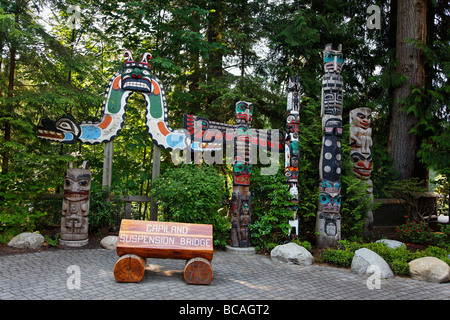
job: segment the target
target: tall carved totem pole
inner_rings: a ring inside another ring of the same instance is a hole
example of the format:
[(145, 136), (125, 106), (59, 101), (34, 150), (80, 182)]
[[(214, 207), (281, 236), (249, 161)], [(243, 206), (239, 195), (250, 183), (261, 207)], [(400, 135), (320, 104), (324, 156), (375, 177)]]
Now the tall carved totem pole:
[(61, 245), (72, 246), (83, 246), (88, 244), (88, 223), (89, 205), (91, 181), (91, 174), (88, 166), (88, 162), (84, 160), (82, 168), (73, 168), (71, 161), (65, 176), (64, 183), (64, 196), (62, 206), (61, 231), (59, 241)]
[(295, 212), (294, 219), (289, 221), (290, 225), (293, 227), (291, 233), (298, 235), (298, 217), (297, 215), (299, 199), (298, 182), (299, 149), (299, 127), (300, 121), (299, 117), (300, 105), (299, 96), (300, 86), (298, 77), (290, 77), (288, 85), (287, 106), (287, 117), (286, 123), (287, 127), (285, 139), (285, 176), (289, 187), (289, 191), (292, 196), (291, 201), (292, 204), (291, 209)]
[(251, 223), (251, 194), (249, 190), (252, 167), (252, 161), (251, 138), (248, 131), (250, 130), (253, 111), (253, 105), (248, 102), (240, 101), (236, 103), (236, 111), (235, 115), (236, 123), (234, 137), (234, 152), (233, 175), (233, 189), (231, 203), (231, 211), (232, 215), (231, 226), (231, 247), (250, 247), (251, 243), (249, 226)]
[[(367, 184), (367, 192), (370, 197), (373, 193), (373, 184), (371, 179), (372, 165), (371, 147), (372, 145), (372, 129), (370, 128), (371, 120), (371, 108), (357, 108), (350, 111), (350, 144), (351, 148), (350, 156), (353, 167), (353, 172), (356, 176)], [(373, 230), (373, 214), (371, 210), (369, 210), (365, 222), (365, 235), (367, 236), (371, 234)]]
[(341, 183), (340, 179), (342, 158), (341, 153), (342, 121), (343, 93), (343, 80), (340, 74), (343, 64), (342, 45), (339, 45), (338, 50), (332, 50), (332, 44), (327, 44), (323, 53), (324, 69), (325, 73), (322, 79), (322, 99), (321, 106), (322, 128), (324, 132), (320, 160), (319, 170), (320, 174), (318, 211), (316, 219), (317, 247), (327, 247), (336, 246), (341, 237), (341, 217), (340, 213), (341, 199)]

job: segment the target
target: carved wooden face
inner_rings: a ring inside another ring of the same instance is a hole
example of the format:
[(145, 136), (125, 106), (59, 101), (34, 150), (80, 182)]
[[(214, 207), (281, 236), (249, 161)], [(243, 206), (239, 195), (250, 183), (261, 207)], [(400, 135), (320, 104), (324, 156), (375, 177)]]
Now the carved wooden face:
[(78, 201), (87, 200), (89, 197), (91, 182), (91, 175), (89, 170), (85, 169), (80, 169), (76, 168), (74, 169), (68, 169), (65, 177), (64, 184), (64, 196), (67, 200), (72, 201)]
[(250, 184), (250, 180), (252, 169), (252, 164), (245, 163), (238, 161), (236, 161), (233, 167), (233, 184), (236, 185), (249, 186)]
[(325, 71), (331, 71), (340, 72), (342, 68), (343, 62), (342, 47), (343, 46), (339, 45), (338, 50), (332, 50), (332, 45), (328, 44), (323, 52), (323, 56), (324, 68)]
[(299, 125), (300, 123), (298, 114), (289, 114), (287, 117), (287, 133), (291, 134), (300, 132), (299, 131)]
[(327, 180), (323, 179), (320, 181), (320, 185), (319, 187), (320, 191), (325, 192), (331, 194), (340, 194), (341, 187), (341, 183), (340, 181), (334, 182)]
[(334, 237), (340, 234), (340, 228), (341, 230), (340, 221), (340, 214), (334, 214), (322, 213), (323, 212), (319, 213), (319, 232), (323, 235), (331, 237)]
[(350, 155), (353, 166), (353, 171), (356, 176), (361, 179), (368, 179), (371, 177), (372, 167), (372, 158), (371, 154), (367, 155), (367, 156), (363, 154), (362, 153), (360, 148), (356, 148), (351, 150)]
[(124, 56), (128, 58), (124, 64), (122, 68), (122, 78), (121, 76), (122, 88), (124, 90), (128, 90), (148, 93), (152, 92), (152, 80), (151, 69), (148, 60), (152, 58), (150, 53), (144, 53), (141, 62), (135, 62), (132, 57), (131, 52), (132, 51), (126, 50)]
[(236, 103), (236, 110), (235, 108), (236, 114), (235, 112), (236, 122), (239, 123), (243, 122), (246, 123), (250, 123), (252, 119), (253, 110), (253, 106), (252, 103), (241, 101), (240, 101)]
[(339, 194), (331, 194), (327, 192), (320, 192), (319, 199), (319, 205), (318, 209), (320, 212), (331, 213), (338, 213), (340, 212), (341, 200), (341, 195)]
[(353, 109), (350, 113), (351, 121), (352, 125), (365, 129), (369, 128), (371, 123), (371, 109), (369, 108), (356, 108), (358, 109)]

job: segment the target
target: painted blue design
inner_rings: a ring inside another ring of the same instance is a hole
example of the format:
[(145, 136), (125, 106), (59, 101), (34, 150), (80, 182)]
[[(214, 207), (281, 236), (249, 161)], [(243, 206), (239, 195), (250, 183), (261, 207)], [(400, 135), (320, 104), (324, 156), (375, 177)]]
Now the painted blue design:
[(184, 144), (185, 134), (183, 133), (172, 133), (168, 135), (166, 140), (168, 145), (173, 148), (180, 148), (185, 149), (186, 147), (185, 142)]
[(101, 129), (97, 127), (91, 126), (81, 126), (82, 130), (82, 133), (80, 137), (81, 139), (90, 140), (95, 140), (100, 138), (101, 134)]

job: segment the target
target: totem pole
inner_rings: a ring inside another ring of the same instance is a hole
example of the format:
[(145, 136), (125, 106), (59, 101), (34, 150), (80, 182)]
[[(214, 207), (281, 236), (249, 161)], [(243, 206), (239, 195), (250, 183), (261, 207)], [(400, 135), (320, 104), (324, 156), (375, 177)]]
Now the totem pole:
[(233, 175), (233, 189), (231, 203), (231, 247), (250, 247), (251, 240), (249, 226), (251, 223), (251, 203), (252, 197), (249, 190), (252, 167), (252, 152), (250, 142), (250, 137), (248, 133), (251, 123), (253, 111), (253, 106), (250, 102), (239, 101), (236, 105), (236, 111), (235, 115), (236, 123), (234, 138), (234, 152)]
[[(353, 167), (353, 172), (356, 176), (367, 184), (367, 192), (370, 198), (373, 194), (373, 184), (371, 179), (372, 165), (372, 159), (370, 147), (372, 146), (372, 131), (370, 127), (371, 121), (371, 108), (357, 108), (350, 111), (350, 144), (351, 148), (350, 156)], [(365, 235), (370, 236), (373, 230), (373, 214), (371, 210), (369, 210), (365, 222)]]
[(250, 247), (251, 243), (249, 226), (251, 222), (252, 197), (249, 190), (253, 159), (253, 152), (257, 147), (260, 150), (266, 150), (276, 154), (275, 158), (278, 159), (278, 152), (284, 148), (281, 137), (276, 130), (269, 135), (266, 130), (251, 129), (251, 123), (253, 111), (253, 106), (250, 102), (240, 101), (236, 103), (235, 114), (236, 125), (225, 124), (211, 121), (207, 118), (191, 115), (184, 115), (184, 126), (190, 134), (190, 148), (192, 152), (213, 151), (223, 150), (225, 145), (233, 145), (233, 190), (230, 204), (231, 228), (231, 247), (239, 247), (243, 248)]
[(300, 108), (299, 97), (299, 92), (300, 86), (298, 77), (290, 77), (288, 85), (287, 106), (287, 127), (285, 139), (285, 175), (289, 187), (289, 191), (292, 197), (291, 200), (292, 205), (291, 209), (295, 212), (293, 220), (289, 220), (289, 223), (292, 227), (291, 232), (291, 236), (295, 235), (298, 236), (298, 218), (297, 213), (299, 200), (298, 183), (299, 147), (299, 112)]
[(332, 50), (332, 44), (328, 44), (323, 52), (324, 66), (325, 73), (322, 79), (322, 101), (321, 106), (322, 128), (324, 131), (319, 169), (320, 174), (318, 211), (316, 219), (317, 247), (327, 247), (336, 246), (341, 237), (341, 217), (340, 213), (341, 197), (341, 184), (340, 180), (341, 170), (341, 151), (342, 121), (343, 91), (343, 81), (340, 73), (343, 64), (342, 45), (339, 45), (338, 50)]
[(91, 180), (91, 176), (87, 161), (83, 161), (82, 168), (73, 168), (71, 161), (65, 176), (64, 183), (64, 195), (62, 207), (61, 230), (59, 242), (62, 245), (80, 247), (88, 244), (88, 225), (89, 203)]

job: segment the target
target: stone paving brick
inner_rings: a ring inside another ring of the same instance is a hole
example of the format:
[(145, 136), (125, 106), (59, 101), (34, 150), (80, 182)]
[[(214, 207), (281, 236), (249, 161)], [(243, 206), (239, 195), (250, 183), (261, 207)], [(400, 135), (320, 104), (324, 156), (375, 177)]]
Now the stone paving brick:
[[(289, 265), (271, 261), (268, 257), (258, 255), (250, 256), (241, 256), (219, 251), (215, 252), (212, 263), (214, 275), (212, 283), (207, 286), (187, 285), (182, 278), (185, 261), (168, 259), (148, 259), (144, 279), (139, 283), (116, 283), (113, 274), (114, 265), (118, 258), (114, 250), (63, 250), (55, 252), (38, 252), (30, 254), (11, 255), (0, 257), (0, 299), (11, 300), (17, 299), (44, 300), (62, 299), (67, 300), (174, 300), (306, 300), (393, 300), (397, 299), (428, 300), (450, 300), (450, 283), (436, 284), (414, 280), (406, 277), (398, 277), (381, 280), (381, 289), (367, 289), (367, 277), (352, 274), (349, 270), (322, 265), (303, 266)], [(67, 280), (73, 274), (67, 273), (67, 268), (73, 264), (80, 268), (80, 289), (70, 290), (67, 286)]]

